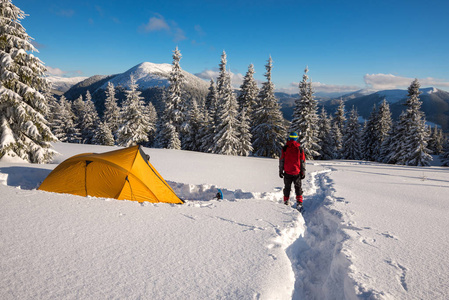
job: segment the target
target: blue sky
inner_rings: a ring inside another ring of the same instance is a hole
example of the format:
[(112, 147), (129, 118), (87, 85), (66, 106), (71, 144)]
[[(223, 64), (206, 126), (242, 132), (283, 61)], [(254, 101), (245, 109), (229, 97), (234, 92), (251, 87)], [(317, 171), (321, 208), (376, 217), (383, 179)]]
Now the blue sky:
[(250, 63), (254, 63), (256, 79), (263, 81), (264, 66), (269, 56), (273, 58), (273, 80), (278, 90), (297, 92), (297, 83), (301, 80), (305, 66), (309, 66), (309, 74), (317, 91), (346, 91), (364, 88), (387, 89), (407, 87), (414, 78), (420, 79), (422, 86), (433, 86), (449, 90), (449, 0), (414, 1), (376, 0), (341, 1), (313, 0), (241, 0), (135, 1), (95, 0), (13, 0), (13, 3), (29, 15), (22, 22), (28, 33), (34, 39), (39, 51), (37, 55), (53, 73), (65, 76), (90, 76), (98, 74), (105, 75), (121, 73), (142, 62), (171, 63), (173, 50), (178, 46), (182, 54), (181, 67), (191, 73), (206, 77), (214, 73), (217, 69), (222, 51), (226, 51), (230, 68), (236, 83), (245, 74)]

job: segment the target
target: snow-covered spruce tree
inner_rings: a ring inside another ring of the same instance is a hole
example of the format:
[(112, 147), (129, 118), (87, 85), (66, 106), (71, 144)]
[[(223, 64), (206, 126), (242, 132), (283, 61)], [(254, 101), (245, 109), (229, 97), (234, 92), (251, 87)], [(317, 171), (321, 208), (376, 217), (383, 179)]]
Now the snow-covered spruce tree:
[(68, 142), (73, 143), (80, 143), (81, 141), (81, 134), (80, 130), (77, 126), (76, 121), (77, 119), (73, 111), (72, 107), (72, 103), (69, 101), (65, 101), (65, 106), (67, 111), (70, 116), (71, 120), (69, 121), (70, 123), (68, 131)]
[(117, 104), (117, 100), (115, 94), (115, 88), (113, 84), (114, 83), (108, 82), (106, 91), (105, 92), (106, 96), (105, 103), (105, 108), (103, 118), (103, 122), (104, 122), (109, 125), (110, 129), (114, 135), (117, 131), (119, 127), (120, 121), (120, 109), (118, 105)]
[(27, 15), (9, 0), (0, 0), (0, 7), (0, 159), (5, 156), (18, 157), (26, 161), (34, 163), (44, 163), (50, 161), (55, 153), (51, 148), (50, 142), (57, 140), (52, 133), (44, 116), (47, 110), (46, 101), (43, 95), (49, 88), (49, 84), (43, 75), (46, 70), (41, 61), (30, 52), (38, 50), (31, 44), (32, 38), (27, 34), (25, 29), (20, 22)]
[(393, 163), (389, 161), (391, 156), (391, 151), (393, 148), (394, 139), (396, 132), (396, 128), (397, 124), (396, 122), (392, 122), (391, 128), (381, 145), (379, 156), (377, 157), (376, 161), (384, 163)]
[(305, 110), (304, 106), (305, 104), (303, 101), (303, 97), (302, 92), (307, 98), (307, 93), (306, 89), (308, 77), (307, 73), (308, 71), (307, 66), (306, 68), (303, 77), (302, 81), (299, 84), (300, 93), (299, 94), (299, 98), (295, 99), (295, 105), (293, 109), (292, 120), (290, 126), (289, 131), (297, 131), (299, 134), (301, 124)]
[(157, 143), (158, 147), (170, 149), (181, 149), (181, 142), (179, 133), (176, 129), (169, 117), (170, 117), (169, 111), (170, 112), (172, 108), (170, 105), (172, 103), (167, 101), (167, 90), (164, 90), (163, 95), (164, 110), (160, 120), (157, 138)]
[(252, 144), (252, 138), (250, 122), (249, 116), (248, 116), (246, 108), (242, 108), (241, 112), (240, 112), (238, 117), (239, 121), (238, 134), (240, 141), (240, 151), (239, 155), (244, 156), (248, 156), (252, 153), (253, 149)]
[(391, 130), (389, 135), (383, 144), (381, 152), (384, 158), (383, 161), (384, 163), (393, 164), (404, 164), (402, 160), (405, 154), (405, 150), (404, 141), (403, 137), (405, 136), (405, 125), (406, 121), (404, 112), (402, 112), (400, 116), (398, 121), (394, 123)]
[(185, 141), (184, 149), (189, 150), (196, 151), (200, 151), (201, 145), (202, 145), (201, 134), (202, 119), (203, 117), (197, 103), (196, 99), (192, 98), (190, 102), (190, 107), (188, 117), (188, 132)]
[(170, 123), (169, 123), (166, 124), (168, 133), (167, 147), (165, 148), (170, 149), (181, 149), (181, 142), (179, 138), (179, 136), (176, 130), (175, 126)]
[(330, 160), (334, 158), (333, 148), (333, 138), (332, 134), (331, 121), (328, 117), (326, 111), (323, 106), (321, 112), (319, 116), (318, 127), (318, 134), (320, 150), (319, 151), (320, 154), (319, 159), (326, 160)]
[[(334, 138), (338, 139), (333, 143), (337, 146), (336, 147), (335, 158), (340, 158), (341, 156), (342, 148), (343, 146), (341, 138), (343, 138), (346, 119), (345, 107), (344, 103), (342, 99), (340, 99), (339, 104), (339, 106), (334, 114), (333, 123), (336, 127), (336, 129), (334, 129)], [(337, 129), (338, 127), (338, 131), (337, 133)]]
[(222, 93), (225, 88), (224, 86), (226, 85), (227, 78), (229, 75), (226, 68), (227, 60), (227, 56), (225, 51), (223, 50), (221, 57), (221, 61), (219, 65), (219, 74), (217, 78), (217, 82), (216, 84), (217, 88), (218, 100), (220, 97), (220, 93)]
[(208, 153), (212, 151), (213, 144), (214, 130), (215, 129), (209, 128), (212, 126), (212, 122), (210, 118), (209, 113), (205, 107), (205, 106), (199, 111), (202, 115), (202, 119), (201, 123), (200, 132), (201, 145), (199, 151)]
[(436, 154), (440, 154), (443, 153), (445, 140), (445, 136), (442, 128), (439, 128), (437, 135), (435, 138), (435, 152)]
[(186, 110), (184, 100), (182, 97), (182, 89), (184, 82), (184, 77), (179, 63), (181, 58), (181, 54), (177, 47), (173, 53), (172, 69), (170, 73), (169, 82), (170, 84), (165, 94), (164, 101), (165, 106), (162, 128), (162, 134), (168, 138), (163, 138), (162, 145), (165, 148), (170, 148), (178, 145), (178, 141), (167, 142), (170, 140), (180, 140), (182, 127), (186, 119)]
[(52, 132), (53, 132), (53, 126), (52, 128), (53, 121), (53, 117), (57, 109), (58, 103), (58, 101), (54, 96), (50, 89), (44, 92), (44, 96), (46, 103), (47, 108), (45, 112), (44, 111), (44, 116), (47, 121)]
[(212, 152), (214, 145), (214, 141), (213, 139), (215, 135), (216, 131), (216, 127), (218, 124), (218, 117), (219, 115), (217, 107), (218, 103), (217, 101), (218, 96), (217, 91), (214, 80), (211, 78), (210, 84), (209, 91), (206, 97), (205, 103), (204, 114), (204, 120), (202, 128), (202, 142), (201, 151), (209, 153)]
[(313, 96), (313, 91), (312, 84), (309, 80), (308, 74), (308, 68), (306, 67), (302, 80), (299, 85), (300, 93), (299, 92), (300, 97), (295, 101), (295, 105), (292, 122), (289, 131), (298, 131), (300, 143), (304, 149), (305, 154), (307, 159), (312, 159), (316, 158), (320, 155), (319, 150), (320, 150), (318, 134), (318, 126), (317, 103)]
[(361, 148), (362, 152), (361, 159), (369, 161), (376, 161), (376, 151), (375, 147), (378, 145), (377, 138), (378, 140), (377, 121), (378, 114), (375, 103), (372, 110), (372, 111), (362, 131), (361, 142), (362, 140)]
[(384, 146), (385, 141), (387, 140), (391, 130), (392, 126), (392, 121), (391, 114), (388, 102), (384, 99), (382, 103), (379, 107), (376, 120), (377, 139), (375, 141), (374, 147), (375, 151), (374, 153), (376, 161), (381, 162), (385, 159), (385, 151), (382, 149), (386, 149), (386, 145)]
[(251, 132), (253, 136), (253, 154), (256, 156), (272, 157), (276, 158), (280, 155), (286, 133), (283, 117), (277, 100), (274, 94), (274, 85), (271, 79), (272, 63), (271, 56), (266, 65), (266, 71), (265, 76), (267, 80), (263, 84), (258, 96), (258, 101), (253, 114), (254, 118), (253, 122), (254, 126)]
[(76, 128), (79, 133), (79, 140), (76, 142), (81, 144), (82, 140), (82, 116), (85, 110), (86, 110), (85, 105), (85, 103), (81, 94), (80, 96), (71, 103), (71, 107), (74, 117), (74, 123)]
[(358, 115), (357, 111), (354, 107), (352, 109), (345, 127), (343, 139), (343, 145), (342, 158), (344, 159), (357, 160), (361, 159), (361, 139), (360, 135), (361, 133), (360, 129), (360, 125), (358, 121)]
[(429, 150), (431, 150), (433, 154), (438, 155), (442, 153), (443, 152), (443, 148), (444, 138), (442, 129), (439, 129), (438, 126), (434, 126), (434, 127), (430, 134), (428, 146)]
[[(53, 105), (51, 109), (52, 117), (52, 121), (50, 125), (52, 132), (57, 139), (62, 142), (66, 142), (68, 139), (66, 127), (67, 121), (72, 121), (67, 111), (65, 106), (66, 98), (62, 95), (60, 99), (59, 103), (57, 102)], [(65, 120), (66, 117), (69, 120)]]
[(247, 72), (240, 87), (240, 92), (237, 100), (239, 105), (239, 113), (244, 109), (246, 110), (246, 115), (251, 118), (254, 106), (255, 108), (256, 101), (259, 91), (257, 84), (254, 78), (254, 68), (253, 64), (250, 64)]
[[(166, 100), (167, 88), (164, 88), (162, 92), (162, 102), (163, 106), (162, 113), (159, 119), (158, 118), (157, 129), (157, 133), (155, 143), (154, 143), (157, 148), (167, 148), (169, 138), (167, 129), (170, 124), (168, 120), (168, 116), (165, 115), (167, 105)], [(178, 141), (179, 139), (179, 134), (177, 133)]]
[(342, 146), (342, 142), (343, 136), (339, 128), (335, 122), (333, 122), (333, 118), (334, 117), (330, 116), (329, 117), (331, 124), (331, 147), (333, 155), (333, 158), (336, 159), (340, 157), (341, 155)]
[(219, 99), (218, 102), (219, 119), (214, 138), (214, 144), (213, 153), (228, 155), (239, 155), (241, 152), (241, 144), (239, 138), (238, 106), (237, 101), (232, 89), (230, 73), (227, 72), (223, 79), (222, 89), (218, 94)]
[(417, 79), (415, 79), (408, 89), (408, 98), (405, 104), (407, 108), (405, 112), (405, 129), (403, 138), (404, 148), (402, 161), (405, 165), (420, 166), (428, 166), (432, 160), (429, 149), (427, 147), (429, 137), (425, 122), (424, 114), (421, 110), (421, 103), (419, 96), (421, 92), (419, 91), (420, 85)]
[(207, 110), (212, 123), (211, 125), (215, 128), (218, 123), (219, 114), (218, 111), (218, 93), (217, 88), (213, 79), (211, 79), (210, 84), (209, 91), (206, 97), (205, 104), (205, 109)]
[(422, 119), (413, 130), (415, 132), (413, 136), (409, 136), (408, 141), (410, 142), (407, 147), (408, 151), (407, 162), (406, 160), (406, 165), (415, 166), (429, 166), (431, 161), (433, 160), (432, 156), (430, 155), (431, 151), (427, 147), (429, 137), (424, 119)]
[(440, 156), (441, 160), (443, 166), (449, 166), (449, 138), (446, 137), (445, 141), (443, 145), (443, 152)]
[(162, 107), (161, 114), (157, 121), (156, 126), (156, 135), (155, 139), (153, 143), (153, 146), (157, 148), (166, 148), (167, 146), (167, 140), (164, 134), (164, 127), (167, 122), (167, 119), (164, 114), (165, 110), (165, 105), (166, 92), (166, 88), (162, 88), (162, 94), (161, 101)]
[(94, 136), (97, 130), (100, 120), (96, 109), (89, 91), (86, 91), (86, 99), (84, 103), (83, 110), (79, 116), (81, 133), (82, 139), (82, 143), (87, 144), (92, 144), (93, 142)]
[(158, 117), (157, 112), (154, 106), (151, 102), (149, 102), (146, 108), (147, 113), (149, 118), (149, 124), (148, 139), (147, 146), (151, 147), (152, 145), (153, 147), (155, 142), (157, 129)]
[(343, 100), (341, 98), (339, 102), (339, 106), (337, 109), (334, 114), (334, 123), (337, 124), (337, 125), (343, 135), (344, 133), (344, 131), (346, 119), (345, 105)]
[(110, 125), (106, 122), (100, 122), (93, 138), (93, 144), (112, 146), (114, 145), (114, 138)]
[(144, 102), (133, 75), (131, 75), (130, 80), (129, 90), (126, 90), (126, 98), (122, 105), (121, 116), (121, 120), (122, 122), (117, 132), (117, 144), (121, 146), (127, 147), (147, 142), (148, 140), (148, 133), (150, 130), (150, 125), (148, 113)]
[(56, 104), (54, 108), (52, 127), (53, 134), (62, 142), (74, 142), (74, 140), (78, 141), (80, 139), (80, 135), (79, 131), (76, 127), (74, 121), (74, 116), (72, 112), (70, 103), (66, 100), (65, 96), (62, 95), (59, 100)]

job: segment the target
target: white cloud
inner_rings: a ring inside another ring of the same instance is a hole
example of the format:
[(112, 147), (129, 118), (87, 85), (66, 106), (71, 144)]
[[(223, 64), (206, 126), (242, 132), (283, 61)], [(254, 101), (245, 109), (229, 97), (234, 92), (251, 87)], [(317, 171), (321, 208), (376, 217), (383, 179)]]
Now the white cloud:
[(364, 80), (367, 86), (377, 90), (383, 90), (394, 89), (400, 87), (409, 86), (413, 79), (404, 77), (397, 76), (390, 74), (384, 74), (378, 73), (380, 74), (367, 74), (364, 76)]
[[(211, 70), (210, 69), (206, 69), (200, 73), (196, 73), (195, 75), (203, 79), (210, 81), (210, 79), (214, 79), (215, 83), (220, 71), (216, 68)], [(230, 72), (231, 76), (231, 84), (233, 88), (240, 88), (241, 84), (243, 83), (244, 75), (240, 73), (234, 73)]]
[(186, 39), (185, 33), (177, 24), (177, 23), (171, 20), (166, 20), (163, 16), (159, 14), (155, 14), (155, 16), (149, 19), (148, 23), (142, 25), (141, 28), (145, 32), (152, 32), (165, 31), (168, 35), (172, 36), (175, 42), (181, 41)]
[(201, 36), (205, 36), (206, 34), (205, 32), (200, 25), (195, 25), (194, 28), (198, 35)]
[[(367, 74), (364, 76), (364, 80), (367, 86), (377, 90), (383, 90), (404, 88), (408, 87), (415, 78), (411, 78), (393, 75), (391, 74), (384, 74), (381, 73), (377, 74)], [(426, 78), (418, 79), (422, 87), (423, 86), (430, 86), (445, 87), (449, 87), (449, 82), (441, 79), (437, 79), (430, 77)]]
[(448, 81), (441, 79), (437, 79), (430, 77), (427, 78), (419, 79), (421, 85), (426, 86), (432, 86), (445, 87), (449, 87), (449, 81)]
[(83, 72), (79, 70), (71, 71), (64, 71), (59, 68), (53, 68), (49, 66), (46, 66), (47, 70), (46, 74), (49, 75), (54, 76), (67, 77), (71, 77), (78, 76), (83, 74)]
[(174, 40), (176, 42), (181, 41), (187, 39), (184, 32), (181, 28), (178, 27), (176, 23), (172, 21), (172, 28)]
[(332, 93), (339, 92), (351, 92), (355, 91), (360, 90), (360, 86), (346, 85), (331, 85), (318, 82), (313, 82), (312, 85), (315, 91), (320, 92)]
[(58, 68), (53, 68), (49, 66), (45, 67), (47, 68), (47, 72), (46, 73), (50, 75), (58, 76), (62, 76), (67, 72), (65, 72)]
[[(362, 89), (358, 86), (342, 85), (331, 85), (318, 82), (312, 82), (312, 86), (314, 90), (314, 92), (329, 93), (347, 93), (359, 90)], [(292, 82), (286, 87), (277, 88), (276, 91), (290, 94), (294, 94), (299, 93), (299, 82)]]
[(207, 80), (214, 79), (216, 82), (216, 77), (217, 79), (219, 72), (217, 68), (217, 70), (213, 70), (205, 69), (205, 70), (199, 73), (196, 73), (195, 75), (203, 79)]
[(146, 32), (161, 31), (163, 30), (170, 31), (170, 27), (163, 16), (159, 14), (154, 15), (156, 16), (150, 18), (148, 23), (143, 26), (143, 27)]

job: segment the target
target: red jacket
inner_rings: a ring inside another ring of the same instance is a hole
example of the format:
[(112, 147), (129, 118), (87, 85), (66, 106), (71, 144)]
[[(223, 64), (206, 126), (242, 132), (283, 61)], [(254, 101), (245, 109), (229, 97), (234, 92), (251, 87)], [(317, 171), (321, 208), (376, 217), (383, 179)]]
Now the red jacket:
[(297, 174), (305, 175), (305, 155), (303, 150), (299, 143), (295, 141), (289, 140), (291, 141), (287, 141), (286, 145), (283, 147), (279, 165), (279, 171), (281, 172), (285, 171), (286, 174), (293, 175), (299, 175)]

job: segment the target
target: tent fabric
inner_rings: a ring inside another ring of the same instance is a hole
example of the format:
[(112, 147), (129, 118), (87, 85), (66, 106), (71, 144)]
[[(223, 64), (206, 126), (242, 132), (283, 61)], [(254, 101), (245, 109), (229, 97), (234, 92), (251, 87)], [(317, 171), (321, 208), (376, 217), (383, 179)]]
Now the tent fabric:
[(113, 198), (120, 200), (129, 200), (141, 202), (146, 201), (150, 202), (183, 203), (182, 201), (147, 159), (145, 154), (139, 146), (133, 146), (128, 148), (102, 153), (86, 153), (73, 156), (64, 161), (53, 170), (42, 183), (38, 189), (51, 192), (72, 194), (74, 195)]

